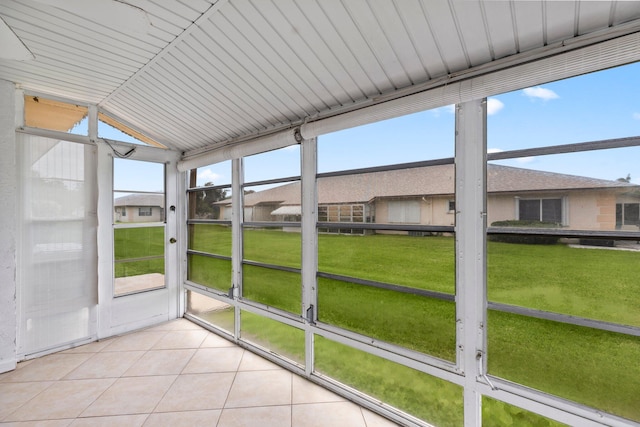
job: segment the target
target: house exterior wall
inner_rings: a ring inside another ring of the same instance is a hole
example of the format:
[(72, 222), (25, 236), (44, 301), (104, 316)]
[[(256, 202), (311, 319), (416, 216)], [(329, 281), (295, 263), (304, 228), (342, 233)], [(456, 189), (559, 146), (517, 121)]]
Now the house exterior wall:
[[(566, 227), (574, 229), (589, 230), (614, 230), (616, 222), (616, 205), (621, 199), (616, 197), (615, 191), (606, 191), (585, 190), (566, 193), (533, 193), (518, 197), (525, 199), (550, 199), (557, 198), (563, 200), (562, 209)], [(376, 223), (395, 223), (390, 217), (390, 203), (405, 201), (419, 201), (420, 217), (420, 225), (431, 225), (448, 226), (455, 225), (455, 212), (449, 209), (449, 202), (453, 200), (453, 195), (416, 198), (377, 199), (375, 203)], [(492, 195), (488, 196), (487, 206), (488, 214), (487, 224), (490, 225), (496, 221), (515, 220), (517, 212), (516, 207), (517, 199), (515, 194), (508, 195)], [(628, 196), (626, 200), (632, 200)], [(633, 199), (636, 203), (638, 199)]]
[(125, 215), (122, 215), (122, 207), (117, 207), (115, 210), (115, 220), (120, 222), (127, 223), (136, 222), (134, 223), (147, 222), (160, 222), (164, 221), (162, 213), (162, 208), (155, 206), (152, 207), (151, 216), (139, 216), (139, 208), (145, 208), (147, 207), (131, 206), (126, 206), (126, 210)]
[[(614, 230), (616, 222), (616, 191), (608, 191), (584, 190), (567, 193), (542, 193), (528, 194), (525, 198), (559, 198), (564, 199), (563, 208), (563, 216), (565, 220), (565, 226), (571, 229), (590, 230)], [(516, 219), (516, 195), (494, 195), (488, 197), (488, 226), (496, 221), (511, 220)]]
[[(278, 204), (271, 204), (267, 205), (259, 205), (253, 206), (252, 211), (252, 217), (251, 221), (275, 221), (276, 217), (271, 215), (271, 211), (272, 212), (277, 209), (280, 205)], [(245, 221), (249, 221), (248, 220), (245, 214)]]
[(15, 86), (11, 83), (0, 80), (0, 145), (1, 154), (0, 159), (0, 198), (4, 204), (3, 213), (0, 217), (0, 263), (0, 324), (0, 373), (15, 369), (16, 365), (16, 332), (17, 328), (16, 305), (16, 287), (17, 219), (17, 173), (15, 124), (16, 118), (16, 95)]

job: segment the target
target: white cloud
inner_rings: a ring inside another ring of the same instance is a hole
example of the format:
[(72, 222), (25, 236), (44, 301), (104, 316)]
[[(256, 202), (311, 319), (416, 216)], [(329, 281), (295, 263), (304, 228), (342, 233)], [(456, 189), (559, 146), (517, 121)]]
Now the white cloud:
[(487, 151), (487, 153), (497, 153), (502, 152), (505, 150), (498, 148), (488, 148)]
[(633, 118), (636, 120), (640, 120), (640, 112), (637, 112), (633, 113)]
[(211, 169), (207, 168), (205, 169), (199, 170), (197, 175), (198, 181), (202, 181), (203, 183), (212, 182), (214, 183), (219, 180), (220, 176), (219, 174), (214, 173)]
[(524, 95), (531, 98), (537, 98), (546, 101), (552, 99), (556, 99), (560, 96), (552, 90), (541, 87), (537, 87), (532, 87), (523, 89)]
[(491, 115), (495, 114), (504, 108), (504, 103), (499, 100), (495, 98), (488, 98), (487, 103), (487, 115)]
[(436, 117), (439, 117), (441, 113), (445, 113), (454, 114), (455, 112), (455, 104), (445, 106), (441, 107), (431, 110), (432, 114)]

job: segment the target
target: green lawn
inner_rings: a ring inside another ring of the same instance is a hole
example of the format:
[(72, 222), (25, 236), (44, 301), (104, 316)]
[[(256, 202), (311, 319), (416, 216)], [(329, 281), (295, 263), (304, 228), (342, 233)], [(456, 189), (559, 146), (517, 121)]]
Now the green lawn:
[[(492, 374), (638, 421), (640, 414), (637, 398), (640, 394), (640, 338), (498, 312), (490, 311), (488, 322), (489, 370)], [(594, 249), (576, 249), (561, 245), (529, 245), (488, 242), (488, 298), (493, 301), (636, 326), (640, 326), (640, 286), (636, 284), (640, 261), (640, 253)], [(319, 317), (322, 321), (448, 360), (455, 359), (455, 307), (451, 302), (326, 279), (319, 279)], [(449, 237), (415, 237), (392, 235), (355, 236), (319, 235), (319, 269), (325, 272), (454, 294), (454, 239)], [(316, 340), (317, 369), (415, 415), (440, 425), (458, 425), (462, 410), (452, 392), (443, 392), (439, 382), (422, 374), (403, 374), (405, 368), (327, 340)], [(289, 311), (300, 314), (300, 282), (296, 274), (245, 266), (246, 297)], [(247, 230), (244, 239), (251, 244), (244, 258), (286, 266), (300, 266), (300, 234), (270, 230)], [(293, 349), (288, 348), (291, 327), (271, 321), (268, 325), (255, 316), (243, 316), (242, 330), (258, 338), (262, 335), (276, 351), (303, 358), (298, 340)], [(487, 398), (483, 416), (488, 425), (501, 425), (509, 418), (514, 425), (551, 425), (549, 420)], [(198, 251), (230, 246), (229, 231), (219, 226), (197, 225)], [(412, 378), (407, 387), (388, 383), (388, 378)], [(219, 233), (225, 236), (216, 242)]]
[[(127, 277), (151, 273), (159, 273), (164, 274), (164, 227), (141, 227), (139, 228), (120, 228), (114, 230), (115, 277)], [(142, 260), (130, 260), (138, 258), (149, 258), (150, 256), (154, 258)]]

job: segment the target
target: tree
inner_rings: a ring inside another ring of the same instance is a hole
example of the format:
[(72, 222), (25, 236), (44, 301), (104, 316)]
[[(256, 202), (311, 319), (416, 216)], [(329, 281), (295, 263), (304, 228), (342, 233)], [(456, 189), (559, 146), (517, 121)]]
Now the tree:
[(203, 186), (206, 188), (196, 192), (196, 216), (199, 218), (207, 218), (216, 219), (219, 217), (220, 207), (213, 205), (214, 202), (225, 199), (227, 197), (226, 190), (205, 187), (214, 187), (214, 182), (208, 182)]
[(622, 177), (617, 179), (618, 182), (623, 182), (630, 183), (631, 178), (630, 174), (627, 174), (626, 178), (622, 178)]

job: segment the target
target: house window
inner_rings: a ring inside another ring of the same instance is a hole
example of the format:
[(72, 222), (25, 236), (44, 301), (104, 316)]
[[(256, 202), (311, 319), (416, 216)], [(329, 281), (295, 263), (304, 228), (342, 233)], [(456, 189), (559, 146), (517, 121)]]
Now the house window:
[(619, 227), (626, 225), (633, 225), (640, 226), (640, 203), (618, 203), (616, 206), (616, 226)]
[(396, 201), (388, 201), (389, 219), (389, 223), (420, 223), (420, 202), (416, 200), (400, 200)]
[(150, 207), (139, 207), (139, 210), (138, 215), (141, 216), (151, 216), (152, 214), (152, 208)]
[(562, 199), (519, 199), (519, 220), (527, 220), (549, 222), (558, 223), (562, 223)]
[(448, 211), (450, 212), (454, 212), (455, 210), (455, 201), (453, 200), (449, 200), (448, 203)]
[(121, 207), (121, 212), (120, 212), (122, 216), (126, 216), (127, 215), (126, 211), (126, 207), (122, 206), (124, 207)]

